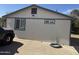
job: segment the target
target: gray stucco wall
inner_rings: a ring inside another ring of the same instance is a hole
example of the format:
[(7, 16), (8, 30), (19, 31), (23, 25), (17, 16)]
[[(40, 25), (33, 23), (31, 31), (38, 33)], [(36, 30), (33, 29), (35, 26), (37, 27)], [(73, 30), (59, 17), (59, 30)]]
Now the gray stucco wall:
[[(30, 39), (44, 41), (50, 42), (54, 42), (55, 39), (59, 39), (60, 43), (63, 44), (69, 44), (69, 37), (70, 29), (69, 31), (70, 27), (70, 20), (55, 20), (55, 24), (44, 24), (44, 20), (42, 19), (26, 19), (26, 30), (25, 31), (15, 30), (14, 30), (17, 37), (22, 38), (26, 39), (24, 38)], [(8, 19), (7, 22), (7, 27), (14, 29), (14, 19)]]
[[(60, 44), (64, 44), (69, 45), (69, 38), (70, 34), (69, 36), (70, 32), (70, 20), (64, 20), (65, 19), (69, 19), (67, 17), (57, 14), (49, 12), (45, 10), (41, 9), (37, 7), (38, 9), (38, 10), (37, 14), (33, 17), (31, 14), (31, 8), (33, 7), (26, 9), (18, 12), (14, 14), (8, 16), (8, 17), (12, 17), (13, 18), (7, 18), (7, 26), (8, 28), (12, 28), (14, 31), (17, 37), (20, 38), (28, 39), (35, 40), (44, 41), (49, 42), (53, 42), (57, 39), (58, 39)], [(14, 30), (15, 18), (14, 17), (19, 17), (26, 18), (30, 17), (28, 18), (51, 18), (52, 19), (57, 18), (64, 19), (62, 20), (57, 20), (59, 19), (55, 20), (56, 21), (55, 24), (44, 24), (44, 19), (26, 19), (26, 30), (25, 31), (15, 30)]]

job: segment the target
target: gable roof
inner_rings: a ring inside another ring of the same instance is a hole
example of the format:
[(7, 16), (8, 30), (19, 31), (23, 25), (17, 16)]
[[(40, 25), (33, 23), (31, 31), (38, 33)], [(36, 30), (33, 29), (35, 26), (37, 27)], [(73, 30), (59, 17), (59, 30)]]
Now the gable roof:
[(41, 8), (50, 12), (51, 12), (61, 15), (66, 17), (73, 18), (73, 17), (66, 15), (56, 11), (52, 10), (39, 6), (35, 4), (29, 6), (18, 10), (10, 13), (3, 16), (1, 17), (6, 17), (17, 12), (28, 8), (34, 6)]

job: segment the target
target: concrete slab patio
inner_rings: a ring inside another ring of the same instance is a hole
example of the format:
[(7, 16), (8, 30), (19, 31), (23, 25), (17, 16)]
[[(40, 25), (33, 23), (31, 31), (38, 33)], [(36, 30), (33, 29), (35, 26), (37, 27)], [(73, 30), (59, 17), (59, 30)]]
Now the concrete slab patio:
[[(71, 46), (63, 45), (63, 48), (57, 48), (59, 49), (55, 48), (54, 48), (49, 45), (51, 43), (47, 42), (43, 42), (34, 40), (25, 39), (21, 39), (15, 38), (14, 41), (15, 42), (10, 45), (2, 47), (0, 47), (0, 54), (10, 54), (14, 55), (12, 54), (19, 55), (78, 55), (78, 53), (75, 49), (75, 48)], [(5, 52), (7, 53), (4, 53)]]

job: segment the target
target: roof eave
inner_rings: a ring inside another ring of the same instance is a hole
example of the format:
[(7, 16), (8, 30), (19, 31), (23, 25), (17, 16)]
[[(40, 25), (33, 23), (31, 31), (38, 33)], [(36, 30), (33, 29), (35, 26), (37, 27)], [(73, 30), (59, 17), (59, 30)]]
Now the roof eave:
[(27, 7), (25, 7), (16, 11), (13, 12), (5, 15), (1, 17), (4, 18), (2, 17), (6, 18), (7, 16), (17, 12), (23, 10), (32, 6), (37, 6), (38, 7), (49, 11), (52, 12), (65, 16), (70, 18), (71, 19), (75, 19), (73, 17), (63, 14), (59, 12), (55, 11), (42, 7), (35, 4), (31, 5)]

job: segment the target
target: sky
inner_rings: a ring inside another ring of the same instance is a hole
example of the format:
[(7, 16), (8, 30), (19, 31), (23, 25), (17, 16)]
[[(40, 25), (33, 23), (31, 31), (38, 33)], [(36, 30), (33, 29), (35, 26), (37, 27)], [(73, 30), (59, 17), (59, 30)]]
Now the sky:
[[(79, 4), (40, 4), (38, 5), (52, 10), (54, 10), (64, 14), (68, 14), (74, 9), (79, 9)], [(21, 9), (30, 5), (31, 4), (0, 4), (0, 17), (8, 13)]]

